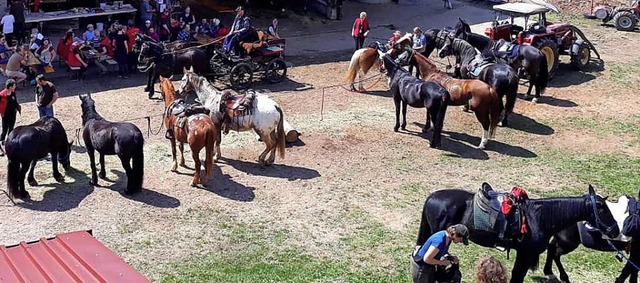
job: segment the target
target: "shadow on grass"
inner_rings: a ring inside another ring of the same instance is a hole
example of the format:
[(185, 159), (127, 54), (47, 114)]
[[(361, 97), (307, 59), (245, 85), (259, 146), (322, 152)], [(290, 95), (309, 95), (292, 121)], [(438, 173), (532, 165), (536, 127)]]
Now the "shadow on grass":
[(127, 177), (124, 172), (112, 169), (111, 172), (117, 176), (117, 180), (110, 186), (108, 188), (114, 191), (118, 192), (124, 197), (128, 199), (143, 203), (148, 205), (160, 208), (176, 208), (180, 206), (180, 201), (173, 197), (152, 190), (146, 189), (143, 187), (141, 191), (132, 195), (128, 195), (124, 194), (125, 188), (126, 190)]
[(228, 159), (221, 156), (221, 161), (233, 167), (238, 170), (248, 174), (269, 177), (282, 178), (290, 181), (297, 180), (307, 180), (316, 178), (321, 176), (319, 172), (315, 170), (306, 168), (282, 164), (275, 164), (268, 166), (262, 166), (256, 162), (249, 162), (240, 160)]
[[(72, 183), (67, 183), (68, 179), (61, 183), (43, 185), (43, 187), (53, 187), (55, 188), (45, 192), (41, 201), (35, 201), (27, 200), (16, 205), (30, 210), (50, 212), (57, 211), (67, 211), (77, 207), (84, 199), (94, 191), (94, 187), (89, 184), (90, 179), (87, 174), (72, 167), (64, 173), (69, 177), (71, 177), (76, 181)], [(50, 166), (50, 163), (46, 165)]]
[[(223, 174), (218, 165), (214, 165), (212, 179), (207, 183), (206, 187), (199, 186), (206, 190), (214, 193), (222, 197), (237, 201), (244, 202), (250, 202), (255, 199), (255, 195), (254, 190), (256, 189), (252, 187), (248, 187), (233, 180), (231, 176), (227, 174)], [(200, 174), (203, 176), (205, 174)]]

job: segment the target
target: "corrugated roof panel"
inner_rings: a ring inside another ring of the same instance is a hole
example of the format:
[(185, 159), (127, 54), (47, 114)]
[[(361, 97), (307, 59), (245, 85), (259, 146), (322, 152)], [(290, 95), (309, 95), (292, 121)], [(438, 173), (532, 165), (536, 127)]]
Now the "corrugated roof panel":
[(17, 245), (8, 247), (0, 246), (0, 282), (62, 282), (67, 283), (76, 282), (80, 283), (103, 282), (150, 282), (147, 278), (131, 267), (118, 256), (97, 240), (88, 231), (79, 231), (70, 233), (60, 234), (53, 238), (49, 239), (42, 238), (38, 241), (29, 243), (23, 242)]

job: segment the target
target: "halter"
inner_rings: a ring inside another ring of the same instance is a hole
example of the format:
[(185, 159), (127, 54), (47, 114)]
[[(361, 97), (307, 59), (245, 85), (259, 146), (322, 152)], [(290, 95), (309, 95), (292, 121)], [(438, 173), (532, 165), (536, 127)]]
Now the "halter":
[[(590, 194), (589, 198), (594, 215), (595, 220), (596, 228), (600, 230), (599, 226), (605, 226), (603, 222), (601, 220), (599, 216), (596, 204), (595, 196)], [(603, 231), (600, 231), (604, 233), (603, 234), (607, 235), (614, 229), (614, 225), (618, 225), (615, 222), (613, 225), (609, 226)]]

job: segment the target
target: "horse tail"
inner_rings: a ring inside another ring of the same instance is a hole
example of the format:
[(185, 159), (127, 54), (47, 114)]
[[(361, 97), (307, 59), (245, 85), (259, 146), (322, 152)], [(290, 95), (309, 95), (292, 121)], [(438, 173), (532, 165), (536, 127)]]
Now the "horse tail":
[(133, 191), (131, 193), (139, 192), (142, 190), (142, 186), (144, 177), (144, 156), (143, 147), (144, 141), (140, 135), (135, 145), (135, 151), (132, 160), (132, 176), (128, 177), (131, 178), (131, 183)]
[(21, 163), (15, 160), (9, 158), (8, 162), (7, 183), (9, 195), (14, 198), (19, 196), (19, 185), (21, 176), (20, 171)]
[(276, 105), (276, 109), (280, 115), (280, 117), (277, 128), (277, 133), (276, 131), (277, 137), (276, 142), (277, 150), (279, 154), (280, 158), (284, 159), (285, 157), (285, 142), (284, 119), (284, 115), (280, 107)]
[(493, 138), (498, 125), (502, 118), (501, 104), (502, 102), (497, 93), (495, 89), (489, 86), (490, 96), (489, 121), (490, 121), (489, 136), (491, 138)]
[(214, 128), (212, 121), (206, 132), (205, 152), (206, 156), (205, 161), (205, 176), (210, 177), (211, 177), (212, 172), (213, 168), (213, 162), (214, 146), (216, 141), (215, 134), (216, 129)]
[(539, 66), (539, 71), (538, 76), (536, 82), (536, 86), (540, 91), (542, 95), (545, 91), (549, 80), (548, 63), (546, 59), (546, 57), (543, 52), (542, 55), (542, 59)]
[(359, 61), (360, 57), (365, 49), (360, 49), (353, 53), (352, 58), (351, 58), (347, 72), (345, 76), (345, 80), (349, 82), (354, 82), (357, 75), (359, 68), (360, 70), (360, 65)]
[(444, 121), (447, 109), (448, 106), (451, 101), (451, 95), (449, 91), (445, 88), (443, 88), (443, 94), (442, 101), (439, 108), (438, 115), (438, 121), (442, 126), (444, 123)]
[(416, 242), (416, 246), (421, 246), (426, 242), (428, 238), (432, 233), (431, 228), (428, 222), (427, 215), (429, 198), (428, 197), (424, 204), (418, 235), (417, 241)]

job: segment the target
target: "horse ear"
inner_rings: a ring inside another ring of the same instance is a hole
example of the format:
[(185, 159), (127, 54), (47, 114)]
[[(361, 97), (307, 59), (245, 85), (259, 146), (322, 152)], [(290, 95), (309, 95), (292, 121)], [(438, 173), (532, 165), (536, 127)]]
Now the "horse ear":
[(73, 140), (69, 143), (69, 147), (73, 146), (74, 142), (74, 140)]
[(491, 185), (485, 182), (483, 182), (482, 185), (482, 189), (485, 190), (492, 190), (492, 189)]
[(183, 66), (183, 70), (184, 72), (182, 73), (186, 74), (188, 71), (185, 66), (184, 68)]
[(189, 67), (191, 68), (189, 70), (190, 72), (194, 72), (194, 71), (193, 65)]
[(590, 195), (594, 195), (596, 194), (594, 189), (592, 185), (590, 183), (588, 189)]
[(173, 75), (171, 75), (168, 79), (168, 80), (172, 80), (173, 79)]

